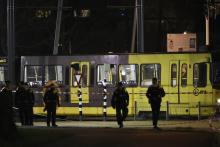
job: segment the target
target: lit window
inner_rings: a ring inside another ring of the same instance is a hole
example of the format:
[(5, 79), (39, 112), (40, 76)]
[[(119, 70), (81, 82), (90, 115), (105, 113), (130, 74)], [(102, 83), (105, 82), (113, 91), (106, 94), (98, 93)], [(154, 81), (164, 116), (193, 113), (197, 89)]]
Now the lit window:
[(82, 65), (82, 73), (81, 82), (83, 87), (88, 86), (88, 77), (87, 73), (88, 71), (88, 66), (86, 65)]
[(77, 79), (81, 81), (77, 81), (80, 82), (81, 86), (84, 87), (88, 86), (88, 73), (87, 75), (88, 71), (88, 66), (86, 65), (82, 65), (82, 66), (81, 68), (79, 64), (77, 65), (76, 63), (77, 67), (78, 65), (79, 67), (78, 66), (76, 71), (76, 68), (75, 70), (73, 66), (72, 70), (73, 74), (72, 83), (73, 86), (78, 86), (76, 77), (75, 76), (80, 74), (81, 78), (80, 76), (81, 79)]
[(128, 86), (137, 86), (138, 80), (137, 81), (138, 77), (138, 65), (119, 65), (119, 81), (120, 81), (124, 82), (122, 83)]
[(24, 77), (24, 82), (26, 82), (30, 83), (31, 86), (41, 86), (42, 84), (42, 66), (25, 66)]
[(97, 84), (99, 85), (103, 85), (104, 80), (107, 80), (105, 81), (107, 85), (115, 85), (116, 83), (116, 65), (112, 64), (105, 64), (103, 65), (98, 65), (97, 68)]
[(58, 65), (56, 66), (45, 66), (45, 82), (47, 82), (51, 80), (54, 80), (61, 84), (63, 83), (63, 71), (62, 66)]
[(177, 65), (176, 64), (172, 64), (171, 67), (171, 86), (174, 87), (177, 85)]
[(6, 66), (0, 66), (0, 84), (4, 84), (5, 81), (8, 80), (8, 76), (7, 78), (8, 74), (8, 70)]
[(204, 63), (200, 63), (198, 64), (194, 64), (193, 73), (193, 83), (194, 87), (205, 87), (207, 83), (206, 80), (207, 82), (207, 65)]
[(185, 62), (183, 65), (182, 63), (181, 72), (181, 85), (182, 87), (186, 87), (187, 85), (187, 72), (188, 68), (187, 70), (187, 65)]
[(51, 10), (36, 10), (35, 15), (37, 18), (48, 18), (51, 14)]
[(80, 17), (85, 18), (90, 16), (91, 12), (89, 9), (83, 9), (81, 10), (74, 10), (73, 14), (74, 12), (74, 17)]
[(141, 86), (148, 86), (152, 85), (152, 78), (155, 78), (153, 77), (157, 78), (159, 83), (160, 83), (161, 79), (161, 65), (159, 64), (145, 64), (141, 65)]

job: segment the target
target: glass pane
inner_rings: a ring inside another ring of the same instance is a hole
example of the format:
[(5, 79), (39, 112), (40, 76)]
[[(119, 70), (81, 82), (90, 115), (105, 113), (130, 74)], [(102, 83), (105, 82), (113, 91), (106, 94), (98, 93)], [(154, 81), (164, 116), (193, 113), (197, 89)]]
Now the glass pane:
[(24, 82), (28, 82), (31, 86), (41, 86), (42, 84), (42, 66), (25, 66), (25, 69)]
[(194, 87), (205, 87), (207, 83), (206, 84), (207, 78), (207, 65), (205, 63), (201, 63), (199, 64), (194, 64), (193, 73), (193, 83)]
[(78, 71), (76, 70), (73, 69), (75, 68), (71, 68), (72, 70), (72, 85), (74, 86), (78, 86), (75, 76), (77, 73), (78, 75)]
[(141, 79), (141, 86), (148, 86), (152, 85), (152, 78), (155, 78), (153, 77), (157, 78), (159, 83), (160, 83), (161, 79), (161, 65), (159, 64), (143, 64), (145, 65), (141, 65), (142, 76)]
[(48, 82), (50, 80), (54, 80), (61, 84), (63, 83), (63, 71), (62, 66), (45, 66), (45, 82)]
[(81, 81), (82, 79), (81, 83), (82, 81), (82, 86), (87, 86), (88, 84), (88, 77), (87, 79), (88, 74), (87, 76), (88, 69), (87, 65), (83, 65), (82, 68), (82, 77)]
[(5, 81), (8, 80), (8, 70), (6, 66), (0, 66), (0, 85), (4, 84)]
[(137, 79), (138, 79), (137, 74), (138, 76), (138, 65), (120, 65), (119, 68), (119, 81), (120, 81), (124, 82), (122, 83), (128, 86), (136, 86), (138, 82)]
[(76, 78), (75, 74), (76, 75), (80, 75), (81, 79), (80, 84), (82, 84), (80, 85), (84, 87), (88, 86), (88, 66), (84, 64), (81, 68), (79, 66), (79, 70), (77, 69), (76, 71), (73, 67), (72, 70), (73, 74), (72, 72), (73, 75), (71, 76), (73, 76), (72, 79), (73, 80), (72, 83), (73, 86), (78, 86)]
[(103, 65), (98, 65), (97, 68), (97, 84), (99, 85), (103, 85), (104, 78), (106, 81), (107, 85), (115, 85), (116, 83), (116, 65), (112, 64), (107, 64)]
[(187, 85), (187, 65), (185, 62), (183, 65), (182, 63), (181, 72), (181, 85), (182, 87), (186, 87)]
[(177, 65), (176, 64), (172, 64), (171, 67), (171, 86), (174, 87), (177, 85)]

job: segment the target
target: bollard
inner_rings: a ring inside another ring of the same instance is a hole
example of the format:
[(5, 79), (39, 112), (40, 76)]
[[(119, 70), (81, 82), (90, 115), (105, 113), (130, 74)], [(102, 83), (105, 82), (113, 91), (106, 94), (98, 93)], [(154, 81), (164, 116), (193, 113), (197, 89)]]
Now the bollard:
[(136, 120), (137, 107), (137, 101), (134, 101), (134, 120)]
[(79, 110), (79, 120), (82, 121), (82, 95), (81, 86), (79, 85), (78, 94), (79, 105), (78, 103)]
[(198, 120), (200, 120), (201, 112), (201, 102), (198, 102)]
[(169, 101), (167, 101), (167, 105), (166, 116), (166, 120), (169, 120)]
[(107, 117), (107, 91), (106, 80), (104, 80), (103, 84), (104, 88), (103, 93), (103, 120), (106, 121)]

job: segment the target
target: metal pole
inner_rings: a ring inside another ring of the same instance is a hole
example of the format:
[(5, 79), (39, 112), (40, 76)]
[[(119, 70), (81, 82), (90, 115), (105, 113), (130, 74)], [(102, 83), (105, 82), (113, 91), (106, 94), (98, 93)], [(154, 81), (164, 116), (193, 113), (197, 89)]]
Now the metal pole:
[(169, 120), (169, 101), (167, 101), (167, 105), (166, 116), (166, 120)]
[(104, 89), (103, 92), (103, 120), (106, 121), (107, 115), (107, 92), (106, 79), (104, 79), (103, 84)]
[(82, 95), (81, 86), (79, 82), (78, 89), (78, 95), (79, 105), (78, 103), (79, 111), (79, 120), (82, 121)]
[(143, 5), (143, 0), (138, 0), (136, 1), (137, 13), (137, 52), (140, 53), (144, 52), (144, 20)]
[(137, 28), (137, 0), (135, 2), (134, 14), (133, 18), (134, 16), (133, 21), (133, 25), (132, 36), (131, 49), (131, 53), (134, 53), (135, 49), (136, 36)]
[(63, 0), (58, 0), (57, 16), (56, 23), (55, 33), (54, 46), (53, 55), (57, 55), (58, 54), (58, 50), (60, 35), (61, 22), (62, 18), (62, 14)]
[(134, 101), (134, 120), (136, 120), (137, 107), (137, 101)]
[(8, 62), (7, 60), (8, 64), (8, 77), (12, 84), (15, 84), (16, 80), (15, 82), (15, 35), (14, 18), (14, 0), (7, 0), (7, 50), (8, 48), (7, 56)]
[(198, 102), (198, 120), (200, 120), (201, 112), (201, 102)]
[(209, 46), (209, 20), (208, 16), (205, 16), (206, 26), (206, 44), (205, 42), (206, 46)]

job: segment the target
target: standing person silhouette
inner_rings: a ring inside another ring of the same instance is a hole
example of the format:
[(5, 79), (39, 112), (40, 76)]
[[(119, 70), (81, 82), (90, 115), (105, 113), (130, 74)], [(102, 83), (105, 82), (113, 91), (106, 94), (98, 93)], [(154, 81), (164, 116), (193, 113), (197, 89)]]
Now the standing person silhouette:
[(129, 105), (129, 95), (127, 91), (121, 82), (120, 81), (117, 85), (117, 87), (113, 94), (111, 102), (111, 104), (114, 109), (116, 108), (116, 114), (117, 122), (119, 126), (119, 128), (123, 128), (123, 122), (127, 116), (128, 114), (128, 110), (127, 106)]
[(27, 114), (25, 110), (25, 103), (26, 95), (24, 86), (24, 82), (22, 81), (20, 82), (19, 82), (16, 90), (15, 97), (15, 106), (18, 108), (19, 112), (20, 121), (22, 126), (24, 125), (28, 125), (26, 124), (27, 120), (26, 122), (27, 118)]
[(35, 97), (33, 91), (31, 89), (30, 85), (28, 85), (28, 83), (23, 84), (25, 85), (25, 91), (26, 99), (26, 103), (25, 108), (27, 115), (26, 125), (34, 126), (33, 125), (33, 108), (35, 101)]
[(160, 109), (162, 98), (163, 97), (165, 96), (165, 93), (163, 88), (159, 86), (157, 78), (153, 78), (152, 80), (152, 84), (148, 89), (146, 93), (146, 95), (148, 99), (151, 106), (152, 112), (152, 118), (154, 129), (161, 129), (157, 126), (159, 117)]
[(3, 139), (12, 141), (13, 140), (18, 136), (18, 132), (15, 124), (13, 118), (13, 108), (12, 110), (13, 104), (13, 99), (12, 90), (12, 86), (10, 81), (5, 81), (5, 85), (4, 86), (0, 91), (0, 97), (1, 101), (0, 106), (0, 112), (1, 116), (0, 127), (1, 132), (0, 133), (0, 139), (3, 138)]
[(46, 107), (45, 111), (46, 109), (47, 111), (47, 126), (50, 127), (50, 124), (52, 118), (52, 125), (53, 127), (57, 127), (56, 122), (56, 109), (57, 105), (59, 107), (60, 105), (59, 100), (59, 96), (58, 92), (53, 84), (52, 84), (48, 90), (46, 92), (43, 99)]

